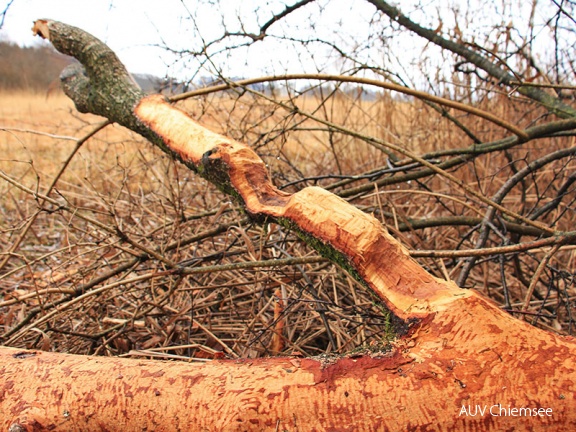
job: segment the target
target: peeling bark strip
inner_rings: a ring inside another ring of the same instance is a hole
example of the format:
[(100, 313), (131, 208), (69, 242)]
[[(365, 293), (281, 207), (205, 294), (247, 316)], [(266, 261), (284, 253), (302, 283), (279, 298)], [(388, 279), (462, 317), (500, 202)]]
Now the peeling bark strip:
[(209, 131), (158, 96), (144, 97), (134, 85), (114, 54), (101, 42), (80, 30), (58, 22), (40, 20), (34, 30), (51, 40), (56, 48), (83, 61), (85, 69), (76, 68), (63, 72), (64, 88), (80, 109), (105, 116), (136, 131), (244, 203), (248, 212), (257, 217), (271, 217), (298, 230), (304, 239), (362, 280), (367, 287), (375, 292), (409, 329), (387, 353), (339, 358), (230, 360), (196, 364), (68, 355), (0, 348), (0, 426), (5, 430), (62, 430), (70, 431), (177, 430), (242, 431), (280, 430), (301, 431), (466, 430), (568, 430), (576, 428), (576, 341), (539, 330), (506, 314), (474, 292), (460, 290), (454, 283), (436, 279), (421, 268), (375, 219), (321, 188), (307, 188), (290, 196), (274, 187), (261, 160), (249, 147)]

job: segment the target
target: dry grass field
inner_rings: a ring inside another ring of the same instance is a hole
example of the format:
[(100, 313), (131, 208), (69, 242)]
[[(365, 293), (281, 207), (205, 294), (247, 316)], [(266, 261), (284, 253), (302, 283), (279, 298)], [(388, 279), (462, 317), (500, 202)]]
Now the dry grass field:
[[(86, 140), (103, 122), (102, 118), (78, 113), (63, 94), (0, 94), (0, 342), (7, 345), (75, 353), (173, 358), (256, 357), (281, 353), (315, 355), (384, 347), (388, 341), (389, 320), (383, 307), (356, 281), (303, 244), (294, 234), (272, 223), (255, 224), (237, 206), (208, 183), (122, 127), (110, 124)], [(367, 137), (394, 144), (435, 161), (461, 157), (473, 142), (453, 121), (458, 120), (482, 142), (498, 141), (508, 133), (482, 119), (450, 110), (442, 115), (424, 103), (398, 100), (385, 95), (370, 101), (348, 93), (278, 98), (281, 104), (247, 93), (241, 96), (214, 94), (179, 103), (197, 120), (211, 129), (252, 145), (266, 162), (276, 185), (290, 192), (312, 184), (326, 187), (379, 218), (418, 257), (418, 251), (474, 249), (487, 206), (441, 176), (411, 177), (418, 169), (401, 155), (387, 154)], [(570, 244), (557, 249), (541, 248), (514, 254), (488, 254), (478, 259), (464, 285), (482, 291), (520, 318), (561, 334), (574, 334), (576, 253)], [(539, 220), (559, 230), (574, 231), (576, 193), (572, 184), (576, 163), (572, 155), (550, 162), (515, 185), (501, 202), (513, 211), (529, 215), (539, 211)], [(486, 197), (492, 197), (517, 172), (543, 155), (575, 145), (573, 137), (560, 137), (484, 154), (449, 168), (450, 172)], [(544, 112), (500, 95), (481, 102), (480, 107), (522, 127), (530, 127)], [(540, 238), (537, 232), (517, 228), (501, 219), (500, 235), (490, 235), (484, 247), (506, 246)], [(444, 258), (418, 258), (427, 269), (439, 277), (456, 279), (467, 260), (447, 254)], [(549, 265), (533, 279), (543, 259)]]

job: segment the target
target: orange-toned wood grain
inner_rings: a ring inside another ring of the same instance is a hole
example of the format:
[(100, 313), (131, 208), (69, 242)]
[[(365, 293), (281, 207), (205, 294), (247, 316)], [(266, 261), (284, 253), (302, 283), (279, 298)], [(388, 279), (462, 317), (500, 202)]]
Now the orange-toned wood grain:
[[(5, 431), (11, 424), (20, 424), (28, 430), (107, 431), (134, 430), (172, 431), (177, 430), (235, 431), (291, 430), (322, 431), (443, 430), (571, 430), (576, 424), (576, 403), (574, 358), (576, 347), (574, 340), (556, 337), (505, 315), (480, 297), (473, 295), (452, 304), (451, 308), (422, 323), (409, 337), (399, 341), (391, 352), (353, 357), (316, 359), (280, 358), (211, 361), (203, 364), (79, 356), (40, 352), (25, 354), (14, 349), (0, 348), (0, 425)], [(550, 409), (551, 416), (461, 415), (462, 407), (491, 407), (498, 404), (505, 408)]]
[[(539, 330), (511, 317), (472, 291), (459, 290), (452, 282), (438, 280), (423, 270), (375, 219), (320, 188), (306, 188), (291, 196), (277, 190), (270, 181), (264, 165), (250, 148), (208, 131), (158, 98), (149, 98), (141, 102), (138, 115), (185, 159), (222, 161), (229, 171), (230, 180), (251, 213), (288, 218), (306, 232), (344, 254), (369, 287), (377, 293), (401, 319), (411, 320), (408, 334), (396, 342), (393, 350), (386, 353), (327, 359), (280, 358), (251, 360), (221, 360), (198, 364), (80, 356), (40, 352), (27, 353), (5, 347), (0, 350), (0, 426), (20, 430), (166, 430), (259, 431), (264, 430), (349, 431), (410, 430), (568, 430), (576, 425), (575, 366), (576, 344), (572, 338), (563, 338)], [(462, 408), (492, 407), (499, 404), (506, 408), (550, 409), (551, 416), (462, 415)]]
[[(321, 188), (306, 188), (292, 195), (276, 190), (262, 161), (249, 147), (209, 131), (159, 97), (143, 98), (134, 110), (139, 119), (160, 137), (171, 150), (201, 170), (215, 166), (226, 171), (231, 185), (251, 214), (291, 220), (299, 229), (342, 254), (369, 289), (373, 290), (407, 326), (407, 333), (394, 342), (391, 351), (342, 357), (217, 360), (200, 364), (81, 356), (0, 348), (0, 427), (11, 430), (119, 431), (123, 430), (246, 431), (279, 430), (293, 431), (498, 430), (571, 430), (576, 428), (576, 341), (539, 330), (513, 318), (476, 293), (459, 289), (453, 282), (436, 279), (419, 266), (375, 219)], [(550, 415), (502, 415), (489, 409), (500, 406), (509, 409), (549, 410)], [(489, 410), (479, 415), (468, 414), (474, 407)]]
[(407, 250), (389, 235), (386, 229), (372, 216), (365, 213), (333, 194), (318, 187), (308, 187), (291, 195), (279, 190), (272, 184), (265, 165), (258, 155), (249, 147), (208, 130), (160, 96), (150, 96), (141, 100), (134, 111), (140, 120), (161, 137), (171, 149), (181, 156), (183, 160), (202, 165), (210, 161), (222, 161), (227, 168), (231, 184), (241, 197), (249, 213), (289, 219), (303, 231), (336, 249), (347, 257), (363, 279), (382, 299), (395, 314), (402, 319), (421, 318), (446, 307), (453, 301), (469, 295), (469, 291), (462, 290), (452, 283), (441, 282), (428, 273), (409, 257)]

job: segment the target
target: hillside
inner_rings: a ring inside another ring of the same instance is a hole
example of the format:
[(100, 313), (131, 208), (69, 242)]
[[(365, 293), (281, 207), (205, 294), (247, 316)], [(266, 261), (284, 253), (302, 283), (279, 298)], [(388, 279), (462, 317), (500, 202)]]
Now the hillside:
[(47, 91), (59, 75), (62, 68), (69, 64), (72, 60), (68, 57), (58, 53), (51, 47), (46, 45), (38, 45), (30, 47), (21, 47), (13, 43), (2, 41), (0, 44), (0, 56), (3, 60), (0, 64), (0, 90), (5, 90), (16, 91), (20, 90), (33, 91)]
[[(0, 41), (0, 87), (0, 91), (19, 91), (46, 92), (60, 89), (58, 78), (63, 68), (74, 60), (57, 52), (50, 46), (42, 44), (30, 47), (22, 47), (12, 42)], [(163, 83), (161, 79), (151, 75), (135, 74), (134, 77), (140, 86), (147, 92), (154, 92)]]

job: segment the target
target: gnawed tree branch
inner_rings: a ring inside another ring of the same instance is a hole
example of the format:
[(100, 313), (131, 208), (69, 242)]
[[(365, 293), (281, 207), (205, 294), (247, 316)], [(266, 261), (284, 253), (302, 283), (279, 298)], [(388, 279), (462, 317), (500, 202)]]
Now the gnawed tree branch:
[[(304, 240), (351, 273), (382, 299), (393, 315), (394, 330), (398, 337), (390, 351), (355, 357), (311, 359), (287, 358), (215, 361), (202, 364), (174, 363), (108, 358), (94, 358), (52, 353), (24, 352), (8, 348), (0, 349), (0, 425), (13, 430), (340, 430), (529, 430), (553, 426), (559, 430), (576, 426), (574, 356), (576, 352), (576, 341), (545, 332), (516, 320), (473, 291), (461, 290), (454, 283), (438, 279), (423, 270), (377, 220), (321, 188), (308, 187), (292, 195), (278, 190), (271, 182), (265, 165), (249, 147), (207, 130), (159, 96), (144, 97), (113, 53), (98, 40), (80, 30), (58, 22), (42, 20), (36, 23), (36, 32), (49, 39), (57, 49), (81, 60), (86, 69), (76, 67), (63, 74), (64, 86), (80, 110), (100, 114), (139, 133), (242, 202), (249, 214), (257, 220), (272, 219), (299, 232)], [(485, 415), (470, 416), (465, 409), (477, 406), (489, 410)]]

